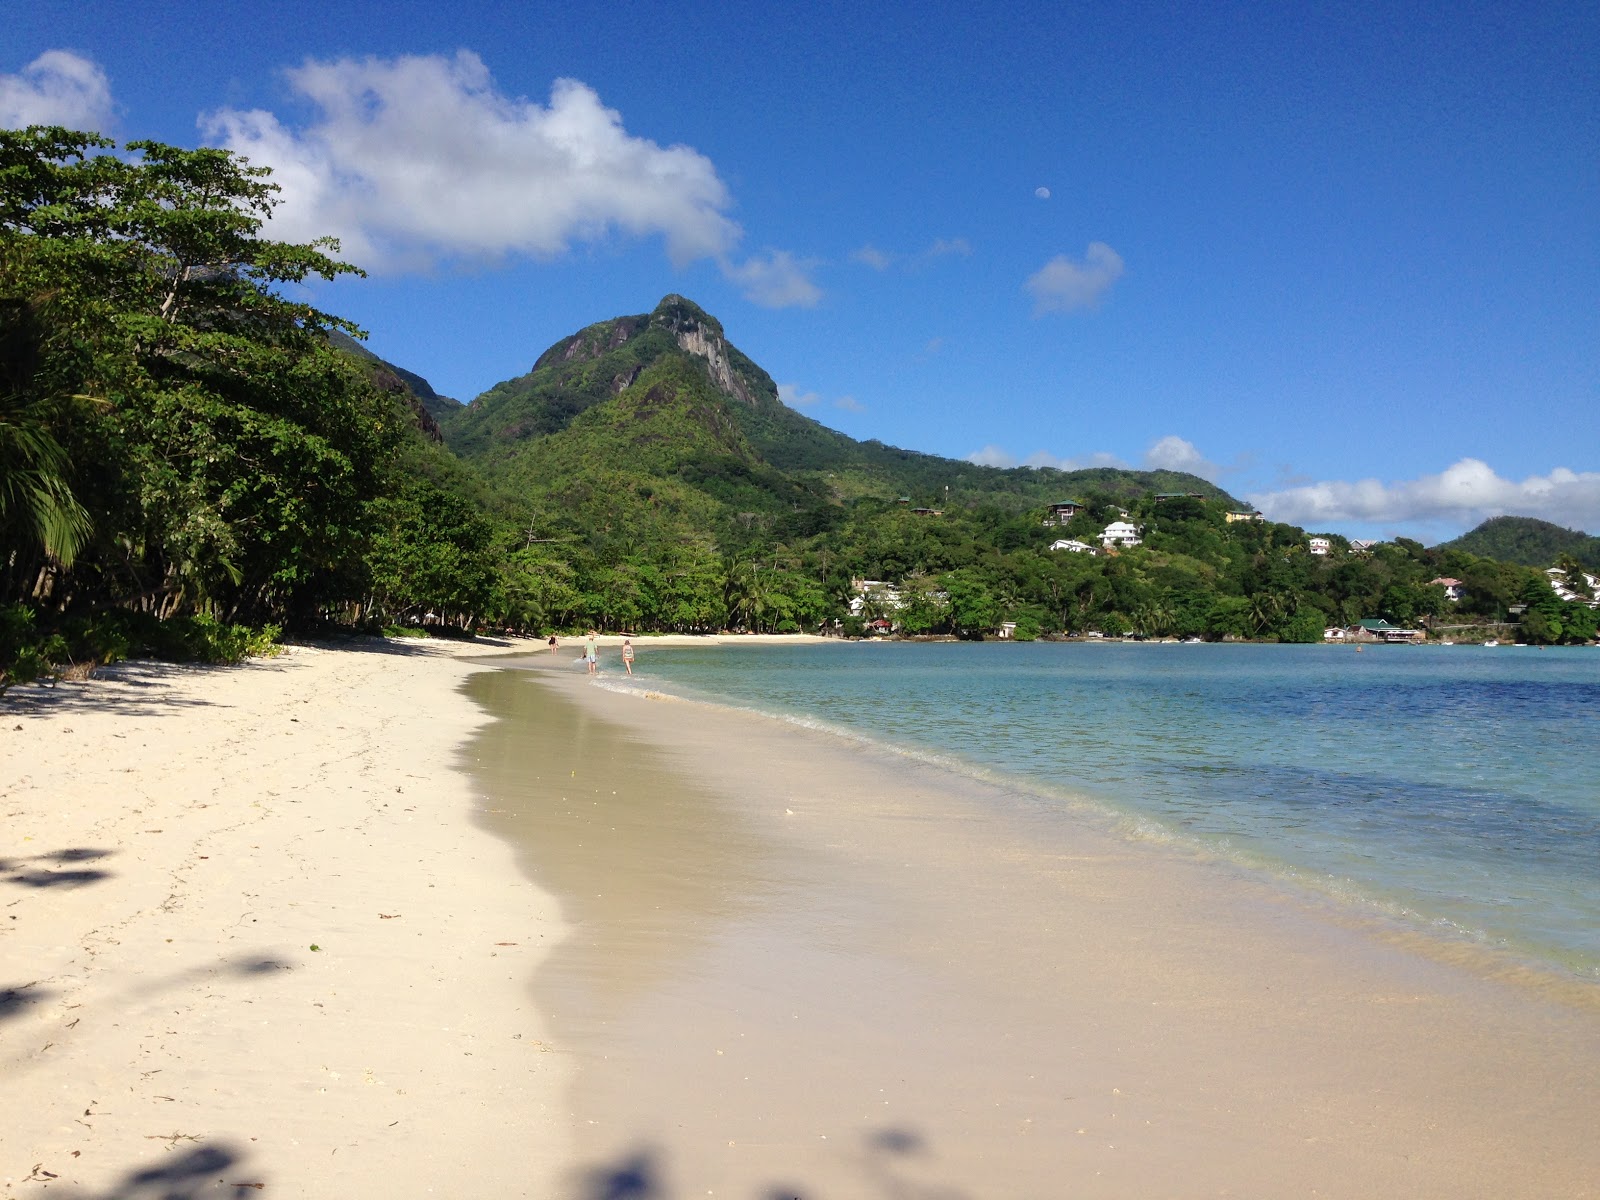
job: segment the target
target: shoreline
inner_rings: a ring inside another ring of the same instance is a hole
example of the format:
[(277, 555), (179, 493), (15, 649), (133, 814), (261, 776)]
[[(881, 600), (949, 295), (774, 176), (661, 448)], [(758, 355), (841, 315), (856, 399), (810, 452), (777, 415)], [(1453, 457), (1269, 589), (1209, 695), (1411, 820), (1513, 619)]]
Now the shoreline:
[[(1268, 880), (1078, 820), (1058, 843), (1031, 845), (994, 815), (1006, 789), (747, 712), (590, 685), (582, 674), (535, 670), (527, 683), (479, 677), (475, 694), (516, 705), (518, 737), (568, 705), (589, 749), (575, 758), (541, 744), (538, 769), (559, 780), (566, 811), (520, 832), (530, 864), (582, 857), (565, 898), (588, 933), (553, 958), (535, 986), (567, 1050), (583, 1064), (577, 1091), (580, 1158), (596, 1170), (625, 1168), (696, 1191), (752, 1196), (780, 1182), (802, 1194), (871, 1194), (863, 1174), (980, 1197), (1044, 1193), (1070, 1179), (1074, 1195), (1243, 1194), (1564, 1196), (1591, 1194), (1600, 1164), (1590, 1131), (1600, 1122), (1600, 1027), (1594, 1010), (1379, 936)], [(603, 1013), (561, 1011), (600, 977), (621, 997)], [(716, 880), (685, 898), (681, 880)]]
[(528, 1000), (525, 982), (565, 929), (555, 901), (516, 870), (510, 849), (475, 825), (476, 796), (454, 762), (458, 746), (488, 719), (459, 694), (459, 684), (485, 667), (465, 659), (522, 643), (369, 640), (336, 647), (290, 646), (282, 656), (224, 668), (133, 662), (104, 670), (88, 683), (14, 689), (0, 705), (5, 786), (0, 796), (0, 1063), (7, 1119), (0, 1126), (0, 1196), (286, 1195), (333, 1198), (414, 1195), (545, 1196), (568, 1151), (560, 1113), (570, 1065), (550, 1050), (543, 1019)]

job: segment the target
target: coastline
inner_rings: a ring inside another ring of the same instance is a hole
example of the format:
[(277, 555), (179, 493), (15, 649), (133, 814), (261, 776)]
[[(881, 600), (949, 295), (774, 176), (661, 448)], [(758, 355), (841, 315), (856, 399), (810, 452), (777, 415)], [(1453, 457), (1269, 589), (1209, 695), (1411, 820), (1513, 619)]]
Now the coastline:
[[(590, 1179), (644, 1178), (663, 1194), (873, 1194), (938, 1187), (973, 1198), (1033, 1195), (1581, 1196), (1595, 1194), (1600, 1155), (1591, 1133), (1600, 1121), (1600, 1023), (1594, 1006), (1379, 937), (1293, 891), (1174, 846), (1134, 842), (1086, 819), (1056, 843), (1032, 844), (1005, 820), (1006, 789), (754, 714), (592, 685), (576, 671), (480, 675), (471, 690), (503, 718), (476, 738), (486, 762), (500, 752), (501, 776), (483, 776), (492, 795), (536, 797), (526, 763), (560, 786), (560, 812), (500, 827), (563, 898), (582, 932), (553, 956), (534, 986), (564, 1051), (579, 1062), (573, 1123)], [(527, 738), (539, 722), (568, 732), (529, 759), (496, 736)]]
[(509, 849), (470, 819), (477, 802), (454, 752), (485, 719), (458, 691), (498, 644), (372, 640), (334, 649), (290, 646), (282, 656), (225, 668), (125, 663), (85, 683), (15, 689), (0, 705), (3, 837), (0, 846), (0, 1055), (6, 1118), (0, 1125), (0, 1195), (89, 1198), (276, 1194), (315, 1198), (441, 1195), (547, 1196), (568, 1150), (561, 1112), (568, 1071), (527, 996), (526, 981), (564, 929), (556, 902), (517, 872)]

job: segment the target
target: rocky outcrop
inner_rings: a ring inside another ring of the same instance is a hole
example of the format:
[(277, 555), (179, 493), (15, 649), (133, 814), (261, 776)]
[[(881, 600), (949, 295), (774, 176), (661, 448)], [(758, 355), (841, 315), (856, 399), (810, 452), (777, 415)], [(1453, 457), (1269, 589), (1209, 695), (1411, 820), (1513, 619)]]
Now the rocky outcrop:
[(651, 321), (670, 328), (680, 349), (705, 361), (712, 381), (723, 392), (751, 405), (756, 403), (755, 396), (748, 384), (731, 365), (728, 346), (719, 323), (686, 298), (674, 294), (664, 298), (651, 315)]

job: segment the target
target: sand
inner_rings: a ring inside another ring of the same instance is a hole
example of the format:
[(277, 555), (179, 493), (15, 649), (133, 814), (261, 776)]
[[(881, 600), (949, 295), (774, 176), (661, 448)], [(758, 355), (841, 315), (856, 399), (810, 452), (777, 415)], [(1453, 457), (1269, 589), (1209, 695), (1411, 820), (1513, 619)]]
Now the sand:
[(0, 712), (0, 1195), (134, 1200), (272, 1194), (301, 1197), (846, 1198), (1249, 1196), (1568, 1197), (1600, 1194), (1600, 1010), (1590, 993), (1419, 952), (1321, 902), (1173, 846), (1134, 840), (1093, 813), (1040, 823), (1024, 798), (859, 745), (748, 715), (607, 689), (621, 673), (609, 638), (596, 687), (569, 639), (532, 674), (462, 657), (508, 647), (375, 642), (214, 670), (131, 664), (87, 684), (12, 692)]
[(1094, 1197), (1237, 1196), (1577, 1197), (1600, 1188), (1600, 997), (1596, 990), (1437, 943), (1421, 947), (1347, 910), (1173, 845), (1138, 840), (1093, 811), (1043, 820), (1027, 797), (831, 736), (742, 713), (593, 685), (578, 671), (476, 676), (468, 692), (506, 718), (475, 737), (471, 758), (498, 810), (486, 818), (523, 848), (524, 864), (560, 897), (574, 928), (534, 981), (557, 1044), (579, 1064), (572, 1095), (577, 1168), (563, 1196)]
[(312, 1198), (547, 1196), (570, 1147), (559, 1112), (570, 1072), (529, 1000), (527, 981), (563, 928), (556, 904), (517, 871), (509, 847), (473, 824), (470, 782), (452, 768), (455, 749), (484, 719), (456, 688), (475, 669), (460, 658), (495, 645), (372, 641), (350, 650), (301, 649), (233, 669), (124, 664), (87, 683), (13, 690), (0, 709), (0, 1195), (139, 1198), (276, 1195)]

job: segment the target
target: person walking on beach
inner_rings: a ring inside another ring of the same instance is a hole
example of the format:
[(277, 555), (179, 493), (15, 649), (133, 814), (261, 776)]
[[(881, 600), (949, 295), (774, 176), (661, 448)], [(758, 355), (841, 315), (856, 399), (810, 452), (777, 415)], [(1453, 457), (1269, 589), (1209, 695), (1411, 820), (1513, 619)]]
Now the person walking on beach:
[(558, 647), (558, 640), (556, 634), (551, 634), (548, 640), (548, 645), (549, 649), (552, 653), (556, 651)]
[(591, 629), (586, 633), (584, 655), (588, 674), (593, 674), (597, 673), (597, 632)]
[(631, 640), (625, 637), (622, 644), (621, 656), (629, 676), (633, 676), (633, 669), (634, 649), (631, 644)]

